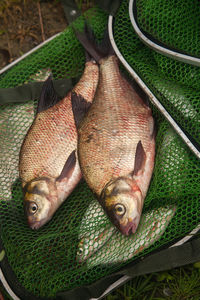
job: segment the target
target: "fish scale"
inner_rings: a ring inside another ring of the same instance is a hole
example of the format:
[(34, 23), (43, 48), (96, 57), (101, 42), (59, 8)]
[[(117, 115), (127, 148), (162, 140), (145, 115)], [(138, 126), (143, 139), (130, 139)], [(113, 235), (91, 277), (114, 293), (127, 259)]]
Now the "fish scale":
[(85, 98), (86, 106), (90, 105), (93, 100), (99, 76), (99, 68), (95, 61), (91, 60), (86, 62), (83, 74), (76, 86), (60, 101), (53, 88), (51, 78), (48, 79), (44, 85), (39, 102), (36, 116), (25, 138), (20, 151), (19, 168), (19, 172), (24, 192), (24, 205), (29, 224), (32, 229), (37, 229), (49, 221), (58, 208), (73, 190), (80, 180), (82, 176), (77, 156), (77, 130), (72, 109), (71, 97), (73, 93), (77, 93), (81, 97)]
[[(28, 182), (36, 176), (45, 176), (47, 173), (50, 177), (55, 178), (59, 176), (66, 161), (68, 156), (77, 146), (77, 132), (72, 111), (71, 98), (71, 91), (67, 96), (60, 101), (54, 106), (48, 109), (48, 111), (43, 111), (38, 114), (35, 119), (27, 134), (21, 149), (20, 158), (20, 176), (24, 183)], [(84, 74), (73, 90), (84, 97), (90, 102), (92, 102), (97, 83), (98, 73), (98, 68), (95, 63), (87, 62)]]
[(72, 100), (72, 107), (78, 130), (78, 153), (79, 161), (82, 173), (87, 183), (91, 189), (97, 196), (98, 200), (115, 226), (125, 235), (136, 232), (139, 222), (145, 197), (148, 189), (152, 174), (154, 165), (155, 147), (155, 139), (154, 122), (152, 117), (151, 110), (144, 102), (133, 88), (128, 82), (120, 73), (117, 57), (109, 49), (107, 56), (101, 54), (94, 44), (89, 39), (85, 30), (85, 33), (80, 33), (78, 37), (80, 41), (85, 48), (94, 58), (99, 64), (99, 81), (93, 103), (83, 119), (80, 119), (78, 106), (81, 102), (81, 98), (77, 95), (73, 95)]
[[(31, 135), (28, 134), (24, 144), (26, 151), (22, 153), (21, 162), (21, 173), (25, 182), (28, 182), (34, 178), (34, 176), (46, 176), (47, 174), (53, 178), (57, 178), (60, 174), (69, 154), (73, 151), (76, 146), (76, 129), (74, 125), (73, 116), (69, 112), (71, 109), (70, 95), (60, 101), (59, 108), (54, 106), (48, 110), (48, 115), (45, 111), (40, 113), (36, 118), (34, 124), (30, 129)], [(34, 168), (26, 168), (27, 164), (31, 164)], [(32, 147), (36, 142), (39, 147)]]
[[(100, 64), (100, 76), (98, 88), (95, 97), (94, 101), (86, 117), (81, 124), (79, 131), (79, 147), (81, 147), (81, 152), (79, 149), (79, 158), (83, 173), (86, 179), (90, 181), (90, 176), (98, 174), (98, 181), (92, 181), (92, 188), (99, 196), (106, 182), (113, 177), (128, 175), (134, 168), (134, 164), (136, 148), (138, 141), (142, 138), (142, 143), (145, 151), (148, 151), (149, 143), (149, 131), (148, 118), (150, 115), (149, 108), (141, 102), (138, 95), (134, 92), (131, 86), (124, 80), (116, 69), (117, 60), (115, 56), (110, 56), (105, 63)], [(138, 107), (142, 110), (142, 113), (137, 111)], [(103, 154), (104, 159), (102, 159), (102, 150)], [(143, 135), (146, 130), (147, 134)], [(86, 167), (87, 173), (85, 171)]]

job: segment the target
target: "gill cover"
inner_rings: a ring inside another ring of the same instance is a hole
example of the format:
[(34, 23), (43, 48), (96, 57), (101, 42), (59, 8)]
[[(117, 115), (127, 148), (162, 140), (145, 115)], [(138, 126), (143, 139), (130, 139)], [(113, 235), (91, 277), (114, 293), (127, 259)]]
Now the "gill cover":
[(53, 181), (48, 178), (44, 177), (41, 178), (33, 180), (25, 185), (24, 190), (24, 204), (25, 214), (26, 214), (29, 226), (33, 229), (37, 229), (47, 222), (51, 217), (52, 203), (52, 199), (57, 197), (55, 196), (57, 196), (55, 184)]
[(119, 229), (122, 234), (128, 235), (135, 232), (139, 223), (142, 207), (142, 194), (137, 184), (133, 181), (131, 177), (120, 177), (108, 183), (104, 189), (101, 196), (102, 205), (110, 219), (113, 224)]
[(141, 141), (139, 141), (136, 148), (135, 160), (134, 169), (132, 173), (127, 176), (121, 177), (114, 179), (107, 183), (102, 192), (100, 199), (103, 207), (114, 225), (119, 229), (122, 234), (128, 235), (135, 232), (138, 226), (142, 210), (143, 202), (143, 196), (135, 178), (144, 171), (143, 170), (145, 164), (146, 156)]

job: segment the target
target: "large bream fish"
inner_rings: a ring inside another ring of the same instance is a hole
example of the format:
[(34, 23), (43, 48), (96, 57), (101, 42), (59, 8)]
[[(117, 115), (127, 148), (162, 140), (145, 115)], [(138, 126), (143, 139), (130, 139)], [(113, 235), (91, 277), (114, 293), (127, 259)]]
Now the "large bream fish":
[(80, 108), (80, 103), (84, 103), (75, 92), (72, 96), (72, 106), (78, 130), (78, 151), (79, 161), (83, 175), (88, 185), (97, 196), (99, 201), (112, 221), (123, 234), (128, 235), (135, 232), (139, 223), (144, 200), (148, 189), (154, 166), (155, 144), (155, 138), (154, 121), (152, 117), (151, 109), (146, 105), (138, 94), (122, 75), (119, 70), (118, 61), (117, 57), (112, 53), (104, 57), (95, 48), (87, 37), (85, 33), (79, 33), (79, 39), (88, 52), (93, 56), (100, 66), (99, 82), (94, 100), (83, 120), (79, 117), (76, 108)]
[[(71, 104), (71, 92), (64, 98), (60, 102), (53, 88), (51, 77), (49, 78), (44, 85), (38, 105), (37, 113), (32, 125), (29, 130), (22, 145), (20, 153), (19, 169), (20, 177), (22, 181), (22, 185), (24, 192), (24, 205), (29, 224), (32, 229), (37, 229), (50, 220), (57, 209), (72, 191), (81, 178), (81, 173), (76, 153), (77, 145), (77, 131), (74, 120)], [(82, 97), (86, 100), (85, 106), (92, 102), (98, 81), (99, 73), (98, 65), (92, 60), (86, 62), (85, 69), (81, 79), (73, 89), (73, 92)]]

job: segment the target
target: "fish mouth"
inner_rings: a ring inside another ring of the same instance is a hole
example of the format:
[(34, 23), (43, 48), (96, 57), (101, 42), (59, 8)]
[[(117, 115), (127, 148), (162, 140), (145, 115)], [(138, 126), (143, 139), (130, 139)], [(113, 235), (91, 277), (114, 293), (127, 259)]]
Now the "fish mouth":
[(31, 229), (36, 230), (38, 229), (46, 223), (46, 220), (45, 219), (38, 221), (33, 221), (35, 222), (28, 220), (28, 224)]
[(131, 233), (135, 233), (138, 226), (138, 222), (135, 220), (131, 221), (130, 220), (127, 224), (127, 225), (124, 226), (120, 225), (119, 230), (120, 228), (120, 232), (126, 236), (130, 235)]

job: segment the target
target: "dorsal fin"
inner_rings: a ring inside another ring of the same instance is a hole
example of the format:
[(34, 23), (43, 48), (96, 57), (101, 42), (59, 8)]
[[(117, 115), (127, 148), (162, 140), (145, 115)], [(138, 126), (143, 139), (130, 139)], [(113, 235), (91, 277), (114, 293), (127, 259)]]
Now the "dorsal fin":
[(52, 75), (50, 75), (44, 83), (42, 89), (39, 101), (38, 100), (37, 113), (39, 113), (46, 110), (51, 107), (55, 105), (57, 102), (61, 100), (61, 99), (57, 94), (54, 89), (52, 79)]
[(135, 160), (134, 169), (132, 173), (132, 176), (137, 175), (139, 171), (143, 169), (146, 159), (146, 155), (142, 144), (141, 141), (139, 141), (136, 148)]

